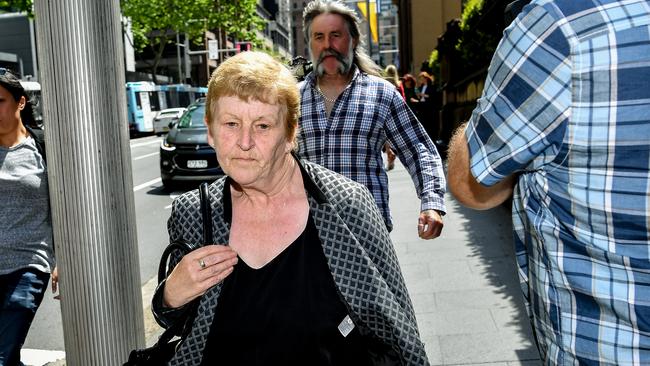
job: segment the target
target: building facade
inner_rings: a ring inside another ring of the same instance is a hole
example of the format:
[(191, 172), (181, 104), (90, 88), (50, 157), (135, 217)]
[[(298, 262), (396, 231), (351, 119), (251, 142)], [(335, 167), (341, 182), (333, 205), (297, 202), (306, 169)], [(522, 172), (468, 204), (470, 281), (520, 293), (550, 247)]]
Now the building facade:
[(430, 54), (437, 46), (437, 38), (445, 32), (447, 22), (461, 17), (462, 5), (462, 0), (392, 0), (398, 9), (399, 19), (399, 65), (400, 73), (416, 73), (420, 70), (422, 63), (429, 59)]
[(33, 20), (23, 13), (6, 13), (0, 15), (0, 56), (0, 67), (6, 67), (20, 74), (22, 78), (27, 79), (38, 80), (38, 72), (34, 25)]

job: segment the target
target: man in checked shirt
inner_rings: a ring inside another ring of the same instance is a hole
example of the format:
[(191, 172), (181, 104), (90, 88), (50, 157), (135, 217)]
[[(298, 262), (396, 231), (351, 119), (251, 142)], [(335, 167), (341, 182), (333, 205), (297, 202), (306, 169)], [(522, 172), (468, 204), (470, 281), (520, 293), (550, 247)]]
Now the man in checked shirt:
[(381, 153), (384, 143), (388, 140), (414, 181), (418, 196), (421, 200), (421, 211), (418, 218), (418, 234), (423, 240), (439, 237), (443, 226), (445, 179), (440, 157), (434, 145), (395, 87), (379, 76), (380, 69), (363, 51), (360, 44), (359, 20), (354, 11), (338, 1), (315, 0), (308, 4), (303, 13), (304, 28), (314, 69), (301, 84), (301, 112), (298, 139), (298, 154), (367, 186), (377, 202), (389, 231), (393, 227), (388, 204), (388, 178), (384, 168)]
[(448, 170), (451, 191), (462, 204), (478, 209), (487, 209), (501, 203), (513, 194), (513, 216), (519, 272), (541, 355), (545, 365), (650, 365), (650, 3), (646, 0), (533, 0), (506, 30), (492, 61), (482, 96), (467, 126), (454, 136), (450, 149)]

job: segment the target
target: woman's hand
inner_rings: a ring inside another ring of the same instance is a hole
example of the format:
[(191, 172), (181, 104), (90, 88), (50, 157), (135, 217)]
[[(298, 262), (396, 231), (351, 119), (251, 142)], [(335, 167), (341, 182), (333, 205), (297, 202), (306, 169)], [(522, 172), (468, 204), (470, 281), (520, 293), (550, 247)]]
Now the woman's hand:
[(58, 267), (55, 267), (52, 272), (51, 275), (51, 279), (53, 298), (57, 300), (60, 300), (60, 293), (57, 294), (58, 288), (59, 279), (58, 276)]
[(237, 253), (228, 246), (222, 245), (207, 245), (191, 252), (184, 256), (167, 278), (164, 289), (163, 298), (164, 307), (176, 308), (181, 306), (200, 296), (213, 286), (224, 280), (233, 271), (234, 267), (238, 260)]

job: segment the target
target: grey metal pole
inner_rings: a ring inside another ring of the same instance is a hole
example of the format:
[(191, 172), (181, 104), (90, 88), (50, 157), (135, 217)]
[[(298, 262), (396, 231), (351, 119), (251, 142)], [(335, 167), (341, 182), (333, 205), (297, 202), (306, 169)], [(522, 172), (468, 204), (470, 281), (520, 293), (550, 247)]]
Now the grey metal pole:
[(36, 0), (35, 9), (38, 52), (45, 120), (45, 129), (54, 239), (60, 278), (61, 305), (67, 366), (107, 366), (122, 365), (131, 349), (144, 346), (144, 329), (139, 271), (128, 129), (126, 121), (126, 103), (123, 49), (121, 39), (119, 0), (90, 1), (82, 0)]
[(182, 83), (192, 84), (191, 83), (187, 81), (191, 80), (191, 64), (190, 53), (189, 55), (190, 48), (189, 39), (187, 33), (185, 33), (184, 44), (184, 50), (185, 72), (185, 79)]
[(180, 41), (178, 31), (176, 34), (176, 42), (177, 54), (178, 74), (178, 83), (181, 84), (183, 83), (182, 72), (181, 60), (180, 51)]

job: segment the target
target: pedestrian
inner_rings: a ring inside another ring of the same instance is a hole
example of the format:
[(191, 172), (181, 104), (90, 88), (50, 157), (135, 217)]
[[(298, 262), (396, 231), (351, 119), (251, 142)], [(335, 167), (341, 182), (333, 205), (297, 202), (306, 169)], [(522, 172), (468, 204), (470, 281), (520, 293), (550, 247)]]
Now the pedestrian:
[(58, 279), (55, 268), (52, 227), (49, 203), (48, 182), (42, 131), (36, 131), (32, 106), (26, 92), (13, 72), (5, 68), (0, 68), (0, 196), (4, 200), (0, 210), (0, 366), (22, 365), (20, 358), (20, 352), (36, 312), (44, 296), (52, 272), (52, 291), (57, 292)]
[(402, 97), (403, 98), (405, 98), (403, 86), (400, 79), (399, 74), (395, 65), (388, 65), (384, 70), (384, 78), (396, 87), (396, 88)]
[[(404, 90), (400, 81), (397, 69), (394, 65), (388, 65), (384, 70), (384, 78), (396, 87), (403, 99), (404, 97)], [(387, 161), (387, 170), (392, 170), (394, 167), (394, 162), (396, 158), (395, 152), (391, 147), (389, 142), (385, 142), (383, 149), (383, 151), (386, 155)]]
[(532, 314), (533, 327), (544, 364), (579, 365), (650, 365), (650, 238), (650, 211), (647, 203), (650, 196), (650, 116), (649, 80), (650, 8), (646, 0), (609, 1), (583, 0), (533, 0), (505, 31), (490, 66), (483, 94), (467, 126), (455, 133), (448, 164), (449, 186), (458, 201), (472, 208), (487, 209), (500, 204), (512, 196), (516, 254), (525, 295)]
[(417, 111), (417, 105), (418, 101), (417, 94), (419, 92), (417, 87), (417, 83), (413, 75), (407, 73), (403, 77), (403, 81), (402, 83), (404, 91), (404, 97), (409, 108), (413, 111)]
[[(419, 336), (415, 316), (390, 237), (372, 197), (364, 186), (316, 164), (298, 158), (293, 154), (299, 111), (299, 94), (296, 80), (288, 69), (265, 53), (251, 51), (228, 58), (213, 74), (209, 83), (206, 110), (209, 140), (226, 175), (210, 185), (213, 231), (217, 245), (208, 245), (179, 258), (172, 258), (172, 271), (155, 292), (152, 309), (165, 328), (175, 321), (185, 321), (189, 301), (200, 297), (197, 315), (189, 334), (181, 344), (170, 365), (377, 365), (429, 365)], [(201, 240), (201, 212), (198, 189), (175, 198), (168, 225), (170, 240), (195, 243)]]
[(436, 92), (433, 82), (433, 77), (425, 71), (421, 71), (418, 76), (418, 89), (416, 96), (418, 101), (417, 106), (417, 114), (420, 121), (434, 143), (438, 140), (439, 129), (438, 125), (438, 121), (435, 117), (436, 112), (435, 107)]
[(389, 231), (393, 228), (389, 207), (388, 177), (383, 166), (382, 148), (387, 140), (411, 175), (418, 195), (421, 200), (421, 210), (418, 220), (418, 232), (421, 238), (430, 239), (439, 236), (443, 226), (445, 179), (441, 160), (434, 145), (395, 87), (380, 77), (379, 68), (365, 53), (361, 45), (359, 19), (354, 11), (339, 1), (316, 0), (307, 4), (303, 14), (304, 29), (314, 69), (301, 84), (301, 110), (298, 152), (300, 156), (338, 172), (368, 187), (381, 211)]

